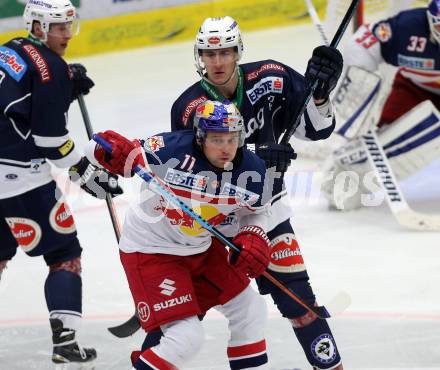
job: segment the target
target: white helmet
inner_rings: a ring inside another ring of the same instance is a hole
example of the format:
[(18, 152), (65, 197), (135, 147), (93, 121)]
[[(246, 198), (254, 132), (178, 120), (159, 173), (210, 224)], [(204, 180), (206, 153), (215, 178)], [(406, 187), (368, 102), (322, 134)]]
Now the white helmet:
[(196, 36), (194, 51), (194, 56), (198, 73), (203, 77), (204, 71), (204, 66), (200, 56), (200, 50), (213, 50), (233, 47), (237, 47), (238, 60), (241, 58), (243, 50), (243, 44), (240, 30), (236, 21), (229, 16), (218, 18), (207, 18), (202, 24)]
[(70, 0), (29, 0), (26, 4), (23, 16), (26, 24), (26, 28), (29, 33), (32, 34), (33, 21), (38, 21), (41, 25), (46, 38), (49, 31), (50, 24), (57, 23), (61, 23), (74, 22), (76, 19), (76, 11)]

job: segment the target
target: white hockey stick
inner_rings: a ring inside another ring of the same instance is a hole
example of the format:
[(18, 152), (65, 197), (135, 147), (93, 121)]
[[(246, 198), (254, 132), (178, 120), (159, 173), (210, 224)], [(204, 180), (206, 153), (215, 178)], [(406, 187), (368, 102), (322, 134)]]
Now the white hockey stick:
[(410, 208), (403, 195), (393, 173), (387, 157), (382, 147), (378, 141), (377, 135), (374, 131), (370, 130), (361, 137), (367, 153), (368, 159), (372, 166), (377, 178), (385, 192), (385, 197), (392, 212), (399, 224), (414, 230), (433, 231), (440, 231), (440, 216), (424, 214), (417, 212)]
[(326, 35), (326, 33), (318, 15), (314, 6), (312, 2), (312, 0), (305, 0), (306, 5), (310, 16), (317, 29), (320, 34), (322, 39), (327, 47), (330, 43)]

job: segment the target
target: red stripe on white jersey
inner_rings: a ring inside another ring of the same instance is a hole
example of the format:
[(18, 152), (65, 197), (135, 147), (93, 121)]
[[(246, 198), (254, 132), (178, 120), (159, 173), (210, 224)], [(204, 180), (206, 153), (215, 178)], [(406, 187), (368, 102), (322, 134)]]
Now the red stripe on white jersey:
[(228, 347), (227, 352), (228, 358), (231, 359), (243, 358), (247, 357), (252, 356), (266, 352), (266, 343), (264, 339), (260, 341), (255, 343), (248, 344), (240, 346)]
[(154, 369), (161, 370), (177, 370), (179, 369), (169, 362), (163, 359), (154, 353), (152, 349), (147, 349), (149, 350), (144, 351), (140, 357), (141, 360)]

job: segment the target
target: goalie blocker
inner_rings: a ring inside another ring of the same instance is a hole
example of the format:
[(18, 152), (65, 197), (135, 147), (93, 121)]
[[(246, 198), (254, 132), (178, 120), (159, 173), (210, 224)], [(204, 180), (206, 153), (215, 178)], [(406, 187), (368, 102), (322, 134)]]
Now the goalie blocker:
[[(378, 139), (388, 158), (397, 180), (402, 180), (414, 174), (429, 164), (435, 159), (440, 157), (440, 114), (430, 101), (424, 101), (394, 122), (378, 130)], [(341, 210), (350, 210), (365, 206), (373, 206), (381, 204), (383, 200), (383, 194), (372, 194), (381, 190), (367, 160), (367, 156), (361, 141), (355, 138), (349, 141), (333, 153), (332, 162), (326, 166), (326, 180), (323, 184), (323, 192), (330, 203), (331, 207)]]

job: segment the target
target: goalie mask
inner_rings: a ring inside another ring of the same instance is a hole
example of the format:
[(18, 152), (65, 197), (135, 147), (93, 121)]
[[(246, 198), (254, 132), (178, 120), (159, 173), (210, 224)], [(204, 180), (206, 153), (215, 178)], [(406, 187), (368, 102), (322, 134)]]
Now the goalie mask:
[(218, 18), (209, 18), (205, 19), (198, 32), (196, 37), (194, 49), (194, 55), (197, 71), (202, 78), (206, 72), (204, 64), (201, 59), (201, 50), (215, 50), (235, 47), (238, 54), (238, 61), (241, 58), (243, 50), (243, 45), (240, 30), (236, 21), (229, 16)]
[(229, 102), (221, 103), (217, 101), (212, 101), (208, 100), (196, 107), (196, 113), (195, 113), (193, 126), (195, 130), (197, 140), (201, 143), (205, 140), (207, 132), (239, 132), (239, 147), (243, 146), (245, 138), (244, 121), (240, 113), (234, 104)]
[(440, 0), (431, 0), (428, 6), (427, 15), (428, 20), (431, 33), (433, 37), (439, 45), (440, 43)]
[(79, 24), (78, 22), (75, 8), (69, 0), (29, 0), (26, 5), (23, 16), (26, 24), (26, 29), (32, 37), (36, 37), (32, 34), (32, 30), (34, 22), (39, 22), (44, 35), (42, 42), (47, 41), (47, 36), (50, 32), (50, 24), (60, 23), (69, 24), (68, 30), (73, 36), (79, 32)]

